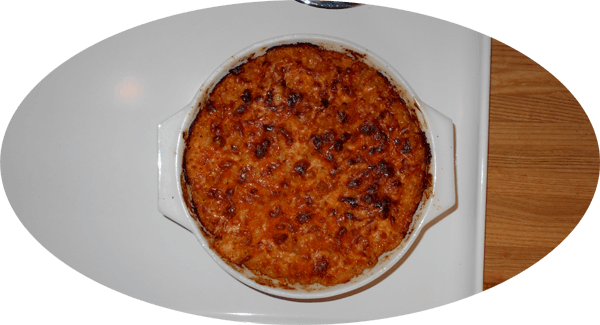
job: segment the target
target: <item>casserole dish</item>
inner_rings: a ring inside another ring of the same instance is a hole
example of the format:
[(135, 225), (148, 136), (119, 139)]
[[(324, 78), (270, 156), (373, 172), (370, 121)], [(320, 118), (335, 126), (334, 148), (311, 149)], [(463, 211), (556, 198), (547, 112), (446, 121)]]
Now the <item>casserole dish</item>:
[[(272, 295), (295, 299), (319, 299), (337, 296), (357, 289), (371, 282), (383, 274), (398, 262), (415, 240), (425, 224), (455, 204), (453, 130), (452, 121), (419, 100), (405, 80), (387, 63), (366, 49), (347, 41), (327, 36), (301, 34), (284, 36), (256, 43), (233, 56), (213, 72), (199, 90), (190, 104), (159, 125), (158, 133), (159, 201), (159, 211), (172, 220), (194, 233), (213, 260), (236, 279), (249, 286)], [(380, 256), (377, 264), (346, 283), (330, 286), (315, 285), (298, 287), (292, 289), (266, 285), (267, 281), (245, 269), (226, 262), (212, 250), (209, 243), (203, 234), (200, 223), (192, 215), (188, 209), (182, 188), (183, 158), (186, 134), (199, 111), (199, 105), (210, 93), (213, 88), (229, 71), (250, 58), (262, 55), (270, 48), (277, 46), (296, 43), (310, 43), (328, 50), (345, 53), (373, 67), (389, 79), (409, 108), (415, 113), (429, 144), (431, 151), (431, 162), (429, 166), (431, 185), (426, 191), (414, 216), (408, 232), (400, 245)]]

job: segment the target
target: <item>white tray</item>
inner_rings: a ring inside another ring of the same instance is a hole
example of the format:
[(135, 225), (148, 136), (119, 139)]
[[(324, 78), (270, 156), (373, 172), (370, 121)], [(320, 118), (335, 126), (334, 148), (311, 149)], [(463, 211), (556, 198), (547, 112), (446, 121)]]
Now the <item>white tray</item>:
[[(442, 21), (397, 10), (367, 6), (343, 10), (316, 9), (293, 2), (270, 2), (227, 6), (180, 15), (144, 25), (106, 40), (81, 53), (55, 70), (32, 91), (16, 112), (6, 133), (2, 149), (2, 177), (7, 195), (17, 215), (33, 236), (58, 258), (95, 281), (133, 297), (173, 309), (206, 316), (264, 323), (323, 323), (356, 321), (391, 317), (432, 308), (470, 296), (482, 290), (488, 115), (490, 39), (476, 32)], [(189, 102), (206, 77), (230, 55), (260, 40), (291, 33), (319, 33), (346, 39), (370, 49), (396, 68), (423, 100), (452, 119), (455, 124), (456, 146), (457, 206), (455, 210), (426, 228), (409, 255), (403, 259), (394, 272), (363, 291), (342, 299), (315, 303), (302, 303), (271, 297), (241, 284), (219, 268), (209, 257), (192, 234), (163, 217), (157, 210), (156, 126)]]

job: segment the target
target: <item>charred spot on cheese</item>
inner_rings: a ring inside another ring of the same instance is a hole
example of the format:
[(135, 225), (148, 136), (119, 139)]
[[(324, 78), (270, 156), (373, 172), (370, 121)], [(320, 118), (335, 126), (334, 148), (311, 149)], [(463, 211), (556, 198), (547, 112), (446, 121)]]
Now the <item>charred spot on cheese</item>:
[(394, 174), (394, 169), (392, 165), (387, 162), (383, 160), (381, 160), (378, 165), (378, 172), (385, 177), (388, 178), (392, 177)]
[(286, 241), (288, 237), (288, 235), (286, 234), (279, 234), (274, 237), (275, 242), (279, 245), (280, 245)]
[(256, 145), (256, 147), (255, 154), (256, 158), (263, 158), (266, 156), (268, 148), (270, 147), (271, 143), (272, 142), (268, 139), (263, 139), (260, 143)]
[(313, 201), (313, 197), (312, 196), (308, 196), (304, 199), (306, 199), (306, 204), (309, 206), (311, 206)]
[(343, 146), (344, 142), (340, 139), (339, 139), (334, 142), (332, 147), (333, 147), (334, 150), (339, 151), (343, 150)]
[(296, 216), (296, 218), (300, 224), (304, 224), (310, 221), (311, 217), (311, 215), (307, 212), (303, 212)]
[(377, 127), (376, 125), (375, 125), (371, 122), (365, 122), (360, 126), (359, 131), (364, 135), (371, 135), (376, 131)]
[(287, 103), (290, 108), (294, 106), (303, 99), (303, 95), (301, 94), (295, 93), (291, 93), (288, 98), (288, 99)]
[(189, 209), (201, 225), (215, 252), (226, 262), (243, 266), (258, 276), (281, 280), (286, 285), (320, 285), (331, 286), (347, 282), (377, 262), (379, 256), (397, 247), (407, 235), (413, 216), (432, 181), (429, 169), (431, 154), (427, 138), (413, 112), (387, 78), (355, 55), (327, 50), (313, 44), (299, 43), (271, 48), (262, 56), (254, 56), (229, 71), (197, 105), (199, 111), (187, 132), (181, 179)]
[(358, 178), (354, 178), (349, 181), (347, 186), (350, 188), (354, 188), (360, 186), (361, 182), (362, 181)]
[(281, 206), (277, 205), (275, 206), (269, 211), (269, 215), (274, 218), (278, 216), (280, 212), (280, 207)]
[(238, 182), (243, 183), (244, 183), (250, 171), (251, 170), (249, 166), (246, 166), (240, 169), (239, 179), (238, 177)]
[(341, 197), (340, 196), (339, 201), (342, 202), (349, 204), (349, 205), (354, 208), (358, 207), (358, 201), (356, 198), (350, 197)]
[(207, 193), (208, 196), (213, 198), (220, 199), (223, 197), (221, 191), (219, 189), (212, 187), (214, 188), (209, 189)]
[(373, 207), (380, 209), (381, 215), (383, 219), (385, 219), (389, 216), (390, 210), (390, 205), (391, 201), (389, 197), (385, 196), (373, 203)]
[(276, 162), (274, 163), (270, 163), (270, 164), (266, 166), (266, 169), (261, 173), (261, 177), (262, 176), (272, 175), (273, 171), (277, 169), (280, 165), (281, 164)]
[(420, 130), (419, 134), (421, 137), (422, 142), (421, 143), (423, 146), (425, 150), (425, 164), (428, 165), (431, 163), (431, 155), (430, 146), (428, 142), (426, 140), (427, 138), (425, 133), (421, 130)]
[(240, 120), (236, 121), (235, 121), (232, 126), (232, 129), (238, 133), (241, 138), (245, 137), (244, 136), (244, 127)]
[(292, 145), (294, 140), (292, 136), (286, 129), (282, 127), (278, 127), (277, 130), (280, 134), (284, 136), (285, 140), (285, 143), (288, 145)]
[(331, 129), (328, 129), (324, 131), (322, 135), (322, 139), (323, 143), (328, 144), (334, 140), (336, 136), (336, 132), (335, 131)]
[(348, 115), (344, 112), (342, 111), (338, 111), (337, 114), (337, 119), (340, 123), (345, 124), (348, 118)]
[(334, 156), (328, 151), (325, 155), (325, 159), (330, 162), (333, 162), (334, 160)]
[(321, 136), (319, 135), (315, 135), (311, 136), (312, 143), (315, 149), (316, 150), (320, 152), (322, 151), (323, 140)]
[[(409, 139), (405, 139), (404, 141), (402, 150), (399, 152), (404, 153), (409, 153), (411, 152), (411, 148)], [(400, 141), (397, 139), (399, 144)]]
[(241, 100), (242, 99), (244, 103), (248, 103), (252, 101), (252, 97), (251, 92), (249, 89), (246, 89), (241, 96)]
[(345, 216), (347, 220), (358, 220), (358, 218), (354, 216), (355, 215), (349, 212), (346, 212)]
[(212, 101), (208, 101), (205, 107), (204, 108), (205, 111), (212, 115), (212, 114), (216, 112), (216, 109)]
[(213, 137), (212, 141), (217, 145), (220, 147), (226, 146), (225, 145), (226, 143), (224, 138), (220, 135), (217, 135)]
[(327, 273), (327, 271), (329, 268), (329, 261), (326, 256), (320, 256), (320, 257), (316, 259), (314, 264), (313, 271), (314, 274), (320, 277), (324, 277)]
[(294, 164), (294, 169), (298, 175), (303, 176), (306, 172), (310, 165), (310, 164), (307, 159), (303, 159), (298, 161)]
[(239, 116), (245, 113), (246, 109), (246, 104), (244, 104), (240, 105), (234, 112), (234, 115), (237, 116)]
[(236, 76), (241, 74), (243, 72), (243, 68), (242, 65), (240, 65), (235, 67), (229, 71), (231, 74), (236, 75)]
[(367, 193), (361, 197), (361, 201), (367, 204), (371, 204), (374, 198), (372, 194)]
[(230, 159), (225, 159), (227, 160), (223, 160), (220, 164), (219, 162), (219, 168), (223, 170), (226, 170), (230, 168), (234, 163), (234, 161)]
[(236, 212), (235, 206), (228, 206), (225, 211), (225, 215), (229, 218), (232, 218), (235, 214), (235, 210)]

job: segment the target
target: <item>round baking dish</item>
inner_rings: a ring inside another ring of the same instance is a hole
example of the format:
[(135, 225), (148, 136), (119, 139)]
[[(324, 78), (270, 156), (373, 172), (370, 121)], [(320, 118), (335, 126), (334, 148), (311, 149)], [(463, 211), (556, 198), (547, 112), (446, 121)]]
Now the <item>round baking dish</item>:
[[(455, 204), (454, 157), (454, 138), (452, 121), (448, 118), (422, 102), (399, 73), (382, 59), (360, 46), (348, 41), (328, 36), (308, 34), (295, 34), (275, 38), (259, 42), (237, 53), (216, 69), (206, 80), (190, 103), (158, 126), (158, 158), (159, 180), (158, 210), (164, 215), (194, 233), (200, 243), (215, 262), (236, 279), (251, 287), (271, 295), (294, 299), (320, 299), (334, 297), (360, 288), (384, 274), (402, 258), (426, 224)], [(415, 214), (410, 230), (400, 245), (394, 249), (383, 254), (376, 265), (346, 283), (333, 286), (316, 285), (288, 289), (260, 284), (260, 279), (249, 271), (227, 263), (211, 249), (200, 228), (201, 226), (188, 210), (182, 190), (182, 164), (185, 145), (184, 136), (198, 112), (198, 105), (210, 92), (216, 83), (228, 73), (230, 69), (244, 62), (250, 57), (263, 55), (270, 47), (301, 42), (314, 44), (330, 50), (346, 53), (372, 66), (384, 74), (396, 88), (409, 107), (413, 108), (427, 137), (431, 151), (430, 173), (432, 177), (432, 185), (426, 192)]]

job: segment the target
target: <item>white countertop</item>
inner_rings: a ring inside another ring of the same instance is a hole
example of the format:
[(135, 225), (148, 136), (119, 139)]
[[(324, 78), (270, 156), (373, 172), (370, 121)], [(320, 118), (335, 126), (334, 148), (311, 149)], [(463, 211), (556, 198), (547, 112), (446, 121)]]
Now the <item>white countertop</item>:
[[(443, 305), (480, 292), (482, 288), (489, 70), (489, 38), (471, 30), (433, 18), (381, 7), (363, 6), (345, 10), (315, 9), (292, 2), (268, 2), (221, 7), (183, 14), (150, 23), (114, 36), (80, 53), (56, 69), (35, 87), (16, 112), (7, 130), (2, 149), (2, 175), (6, 193), (15, 212), (30, 233), (54, 255), (76, 270), (99, 283), (136, 298), (168, 308), (206, 316), (257, 322), (282, 323), (288, 322), (319, 323), (365, 320), (396, 316)], [(398, 264), (395, 271), (369, 288), (347, 298), (321, 303), (300, 303), (267, 296), (238, 282), (222, 270), (211, 260), (192, 234), (163, 217), (157, 210), (157, 165), (156, 126), (189, 102), (206, 77), (229, 56), (260, 40), (291, 33), (317, 33), (343, 38), (366, 47), (394, 66), (405, 78), (421, 99), (454, 121), (456, 138), (457, 205), (455, 210), (425, 228), (412, 252)]]

